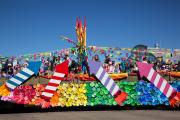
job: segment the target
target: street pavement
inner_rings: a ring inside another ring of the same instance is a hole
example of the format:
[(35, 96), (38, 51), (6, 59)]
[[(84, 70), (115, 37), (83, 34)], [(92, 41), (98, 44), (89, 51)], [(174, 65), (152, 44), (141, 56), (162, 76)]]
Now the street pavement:
[(4, 114), (0, 114), (0, 120), (180, 120), (180, 111), (154, 110), (121, 110), (117, 111), (76, 111), (56, 112), (45, 112), (39, 113), (41, 112), (32, 113), (28, 113)]

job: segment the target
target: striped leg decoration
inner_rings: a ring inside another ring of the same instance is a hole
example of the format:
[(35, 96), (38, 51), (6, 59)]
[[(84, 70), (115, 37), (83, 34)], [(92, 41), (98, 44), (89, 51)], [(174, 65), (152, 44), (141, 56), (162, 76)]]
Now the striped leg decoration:
[(95, 75), (106, 88), (115, 99), (118, 104), (121, 105), (122, 105), (122, 102), (126, 99), (127, 95), (125, 92), (122, 92), (119, 87), (111, 77), (110, 79), (110, 76), (108, 74), (98, 62), (90, 61), (89, 62), (90, 68), (90, 72), (94, 74), (95, 74)]
[(45, 88), (44, 92), (42, 94), (43, 98), (45, 98), (49, 100), (53, 95), (54, 93), (57, 89), (57, 88), (59, 85), (62, 79), (65, 75), (66, 74), (55, 72), (52, 78), (52, 80), (51, 78), (48, 84)]
[(100, 81), (106, 88), (110, 93), (113, 97), (120, 89), (116, 83), (115, 83), (113, 79), (111, 79), (106, 71), (105, 71), (101, 66), (96, 74), (96, 76)]
[(54, 94), (54, 93), (57, 89), (57, 88), (59, 85), (64, 76), (68, 74), (68, 62), (69, 64), (68, 60), (56, 66), (56, 69), (53, 75), (48, 84), (45, 88), (44, 93), (43, 91), (41, 97), (47, 100), (48, 102), (50, 99)]
[(22, 71), (21, 71), (18, 73), (13, 77), (8, 80), (7, 79), (6, 86), (11, 90), (13, 90), (18, 86), (25, 82), (26, 82), (26, 80), (30, 78), (33, 74), (38, 74), (38, 72), (42, 62), (40, 61), (36, 61), (38, 62), (29, 62), (29, 64), (27, 68), (23, 68)]
[(157, 87), (167, 98), (171, 97), (172, 94), (176, 92), (176, 90), (162, 77), (152, 68), (151, 68), (147, 77), (147, 79)]
[(153, 84), (170, 100), (177, 94), (177, 91), (159, 74), (154, 70), (152, 66), (153, 66), (153, 65), (145, 63), (139, 62), (135, 63), (138, 65), (140, 76), (143, 77), (143, 76), (145, 77)]

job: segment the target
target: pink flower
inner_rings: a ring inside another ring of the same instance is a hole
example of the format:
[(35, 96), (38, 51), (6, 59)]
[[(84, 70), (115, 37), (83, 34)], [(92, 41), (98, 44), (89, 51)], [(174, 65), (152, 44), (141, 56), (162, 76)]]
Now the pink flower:
[(20, 86), (15, 89), (14, 88), (13, 97), (13, 102), (20, 104), (27, 104), (33, 99), (35, 95), (35, 91), (33, 87), (28, 85), (24, 86)]

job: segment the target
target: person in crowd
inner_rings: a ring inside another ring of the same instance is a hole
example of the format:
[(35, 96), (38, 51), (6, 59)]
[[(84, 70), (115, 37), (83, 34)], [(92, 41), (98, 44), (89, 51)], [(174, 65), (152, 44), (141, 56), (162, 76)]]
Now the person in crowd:
[(180, 61), (178, 61), (178, 63), (175, 69), (176, 71), (180, 72)]
[(18, 71), (18, 65), (16, 64), (13, 68), (13, 74), (16, 75)]
[(147, 57), (144, 57), (142, 63), (148, 63), (148, 61)]
[(73, 59), (69, 67), (69, 73), (73, 73), (77, 74), (78, 72), (78, 63), (74, 60)]
[(88, 56), (85, 56), (84, 61), (83, 59), (82, 64), (81, 68), (82, 66), (82, 71), (84, 74), (88, 73), (89, 75), (89, 71), (88, 60)]
[(115, 65), (115, 69), (114, 72), (118, 74), (118, 73), (122, 72), (120, 70), (120, 63), (116, 63)]
[(47, 60), (46, 60), (44, 65), (44, 69), (45, 75), (47, 75), (48, 77), (49, 73), (49, 67), (50, 69), (49, 65), (49, 61)]
[(138, 68), (136, 64), (134, 64), (132, 70), (133, 73), (137, 73), (138, 72)]
[(107, 73), (108, 71), (109, 73), (109, 65), (106, 63), (104, 63), (103, 67)]
[[(135, 72), (138, 71), (137, 65), (134, 63), (134, 59), (129, 63), (124, 57), (120, 57), (119, 61), (116, 61), (119, 62), (120, 60), (120, 63), (115, 63), (115, 61), (112, 61), (112, 59), (110, 55), (106, 55), (104, 60), (101, 61), (102, 62), (103, 61), (103, 68), (109, 73), (131, 72)], [(23, 58), (19, 63), (18, 59), (14, 58), (9, 58), (2, 61), (1, 59), (0, 64), (0, 78), (4, 77), (7, 78), (8, 78), (16, 74), (24, 68), (28, 66), (28, 61), (30, 60)], [(66, 52), (68, 53), (64, 53), (64, 56), (60, 57), (62, 56), (54, 57), (56, 56), (48, 57), (42, 56), (42, 65), (40, 69), (40, 75), (45, 76), (43, 75), (47, 75), (51, 76), (52, 75), (56, 65), (64, 61), (69, 59), (70, 53)], [(154, 64), (153, 68), (158, 72), (162, 71), (167, 72), (174, 70), (175, 71), (180, 71), (180, 61), (176, 64), (170, 63), (165, 60), (166, 62), (163, 61), (163, 59), (155, 61), (156, 62), (148, 61), (147, 57), (144, 57), (142, 62), (145, 63), (150, 63)], [(86, 59), (82, 62), (80, 63), (75, 61), (78, 61), (78, 58), (73, 60), (73, 58), (69, 66), (69, 72), (74, 74), (83, 73), (85, 74), (88, 73), (88, 65), (87, 56)], [(99, 62), (101, 57), (100, 58), (99, 54), (97, 54), (93, 56), (93, 60)], [(137, 57), (135, 60), (136, 61), (140, 61)]]
[(129, 72), (133, 72), (135, 65), (132, 64), (132, 62), (130, 62), (128, 68), (129, 66), (130, 71), (129, 69)]
[(99, 56), (96, 54), (94, 57), (94, 61), (99, 62), (100, 62)]
[(111, 60), (110, 56), (108, 55), (105, 56), (105, 61), (104, 62), (105, 64), (109, 64), (109, 63)]
[(126, 72), (126, 63), (124, 58), (122, 58), (122, 61), (120, 65), (120, 69), (122, 72)]
[(9, 60), (7, 59), (4, 66), (4, 72), (7, 73), (8, 72), (8, 68)]
[(161, 67), (161, 70), (164, 71), (166, 70), (166, 66), (164, 62), (163, 63)]
[[(64, 62), (65, 61), (69, 59), (69, 54), (65, 54), (64, 58)], [(59, 58), (58, 60), (60, 62), (61, 62)]]
[(108, 65), (109, 66), (109, 70), (108, 73), (114, 73), (115, 71), (115, 61), (110, 61)]
[(8, 66), (8, 71), (7, 69), (8, 77), (8, 78), (12, 77), (14, 75), (13, 72), (13, 67), (11, 63), (9, 63)]
[(55, 65), (54, 67), (56, 57), (54, 56), (53, 56), (51, 61), (50, 62), (50, 70), (53, 71), (54, 71), (54, 69)]
[(159, 61), (156, 61), (153, 66), (154, 70), (158, 72), (160, 71), (159, 65), (160, 65)]

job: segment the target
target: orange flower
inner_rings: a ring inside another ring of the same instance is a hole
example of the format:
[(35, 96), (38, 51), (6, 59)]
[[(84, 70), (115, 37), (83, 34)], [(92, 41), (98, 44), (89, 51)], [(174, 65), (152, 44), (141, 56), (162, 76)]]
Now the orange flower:
[(7, 88), (5, 84), (3, 84), (0, 88), (0, 96), (8, 96), (10, 93), (9, 89)]
[(55, 92), (53, 96), (50, 100), (50, 102), (51, 106), (58, 106), (59, 96), (57, 92)]

